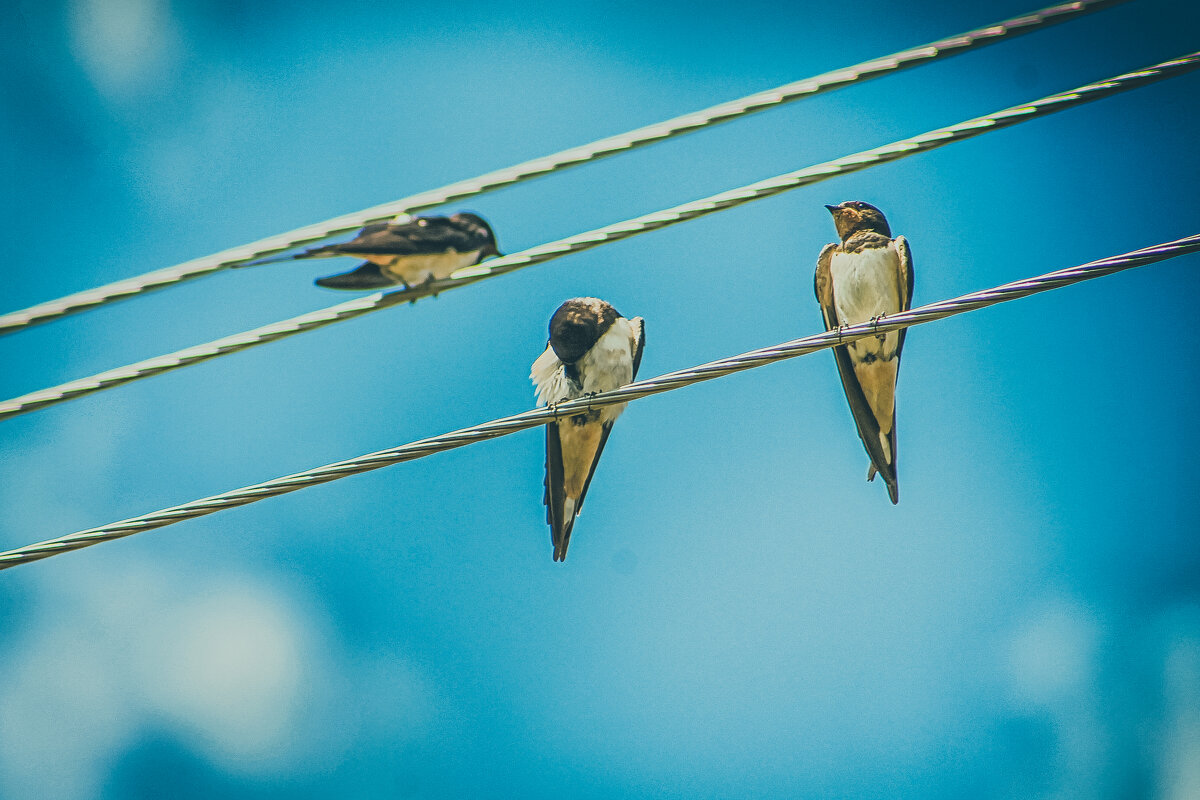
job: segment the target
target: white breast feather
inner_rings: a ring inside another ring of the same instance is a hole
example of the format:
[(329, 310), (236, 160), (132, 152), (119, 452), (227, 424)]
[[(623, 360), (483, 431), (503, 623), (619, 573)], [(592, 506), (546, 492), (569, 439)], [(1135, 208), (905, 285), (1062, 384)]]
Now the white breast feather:
[[(902, 310), (899, 264), (899, 256), (892, 244), (885, 248), (874, 248), (852, 253), (833, 253), (830, 262), (830, 272), (833, 284), (834, 305), (840, 323), (845, 324), (856, 324), (868, 321), (876, 316), (895, 314)], [(860, 340), (847, 346), (850, 352), (861, 356), (871, 352), (886, 358), (892, 357), (899, 342), (899, 333), (894, 332)]]
[(565, 376), (562, 363), (557, 357), (552, 348), (548, 346), (541, 356), (536, 359), (531, 368), (530, 379), (534, 383), (538, 406), (558, 402), (564, 399), (571, 399), (574, 393), (573, 385)]
[[(610, 328), (575, 365), (583, 388), (579, 391), (565, 375), (562, 363), (550, 347), (532, 364), (530, 378), (536, 388), (538, 404), (544, 405), (578, 397), (584, 394), (610, 391), (630, 383), (633, 377), (633, 353), (636, 346), (636, 337), (632, 326), (626, 318), (618, 318)], [(625, 408), (625, 404), (605, 407), (601, 412), (603, 422), (613, 422)]]
[[(633, 350), (635, 340), (633, 328), (626, 318), (618, 318), (608, 330), (576, 364), (584, 393), (604, 392), (613, 390), (631, 382), (633, 375)], [(613, 422), (625, 410), (625, 403), (604, 408), (601, 413), (603, 422)]]
[[(886, 248), (875, 248), (852, 253), (833, 253), (830, 262), (830, 272), (833, 283), (834, 305), (840, 322), (847, 325), (865, 322), (881, 314), (894, 314), (902, 310), (902, 288), (900, 284), (899, 256), (893, 243)], [(879, 426), (880, 443), (888, 463), (893, 459), (889, 439), (894, 413), (894, 396), (898, 363), (894, 357), (900, 334), (893, 332), (861, 339), (847, 346), (860, 387)], [(863, 360), (869, 354), (877, 355), (878, 359), (870, 362)]]
[(886, 248), (875, 248), (852, 253), (833, 253), (830, 262), (830, 271), (833, 284), (834, 301), (839, 320), (844, 324), (854, 324), (864, 322), (880, 314), (893, 314), (901, 311), (901, 292), (899, 284), (899, 262), (898, 255), (892, 246)]
[(460, 253), (452, 249), (444, 253), (404, 256), (398, 257), (392, 265), (385, 268), (386, 272), (411, 284), (418, 284), (430, 278), (444, 279), (458, 269), (475, 264), (478, 259), (480, 251), (476, 250)]

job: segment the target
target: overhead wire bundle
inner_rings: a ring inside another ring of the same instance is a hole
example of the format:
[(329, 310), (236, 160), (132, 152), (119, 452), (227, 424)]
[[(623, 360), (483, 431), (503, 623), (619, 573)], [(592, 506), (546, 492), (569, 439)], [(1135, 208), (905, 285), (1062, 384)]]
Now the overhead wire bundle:
[(439, 293), (719, 211), (930, 150), (1190, 71), (1200, 65), (1200, 55), (1194, 54), (915, 136), (727, 191), (712, 196), (561, 239), (458, 270), (450, 278), (419, 287), (381, 292), (227, 337), (12, 398), (0, 402), (0, 420), (239, 351)]
[(1080, 0), (1053, 6), (944, 39), (750, 95), (718, 105), (428, 191), (283, 233), (204, 257), (0, 315), (0, 335), (191, 280), (360, 228), (364, 225), (401, 217), (481, 194), (755, 113), (912, 67), (950, 57), (1116, 5), (1128, 0)]
[(155, 512), (0, 553), (0, 570), (13, 566), (262, 500), (346, 477), (529, 429), (572, 415), (657, 394), (826, 349), (876, 335), (934, 321), (1187, 254), (1200, 252), (1200, 234), (931, 304), (874, 321), (833, 330), (629, 384), (617, 390), (530, 411), (257, 484)]
[[(379, 293), (232, 336), (0, 402), (0, 420), (368, 313), (736, 206), (764, 197), (903, 158), (1200, 68), (1200, 53), (1193, 54), (803, 169), (484, 262), (426, 286)], [(1200, 236), (1190, 237), (916, 309), (875, 322), (824, 333), (635, 383), (595, 397), (520, 414), (122, 521), (0, 553), (0, 569), (366, 471), (541, 425), (556, 417), (635, 399), (834, 346), (860, 338), (934, 320), (1199, 250)], [(1087, 0), (1058, 6), (887, 57), (809, 79), (513, 167), (190, 262), (0, 317), (0, 332), (11, 331), (126, 297), (163, 287), (355, 229), (362, 224), (428, 208), (703, 127), (806, 96), (952, 54), (1114, 4), (1117, 0)]]

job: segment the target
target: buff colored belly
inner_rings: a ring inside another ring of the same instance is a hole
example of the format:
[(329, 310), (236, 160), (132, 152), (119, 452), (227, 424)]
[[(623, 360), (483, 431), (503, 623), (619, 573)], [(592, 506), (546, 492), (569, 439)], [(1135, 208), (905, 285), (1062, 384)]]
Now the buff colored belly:
[[(857, 253), (836, 253), (831, 257), (830, 268), (833, 284), (835, 309), (842, 324), (855, 324), (865, 322), (877, 316), (898, 313), (902, 308), (898, 253), (892, 247), (863, 250)], [(895, 356), (899, 341), (899, 333), (893, 332), (860, 339), (847, 346), (856, 377), (880, 429), (881, 444), (890, 462), (891, 456), (887, 436), (891, 431), (894, 414), (895, 390), (898, 362)]]
[[(634, 339), (632, 327), (626, 318), (619, 318), (580, 360), (577, 367), (582, 380), (582, 390), (584, 394), (612, 391), (631, 382), (633, 377), (633, 357)], [(610, 422), (616, 420), (625, 408), (625, 403), (601, 409), (601, 421)]]
[(461, 253), (452, 250), (445, 253), (399, 257), (389, 265), (383, 265), (383, 271), (392, 277), (410, 284), (418, 284), (430, 279), (443, 279), (458, 269), (475, 264), (479, 255), (479, 250)]
[(573, 420), (565, 420), (558, 423), (563, 463), (563, 480), (565, 496), (577, 499), (582, 493), (599, 445), (603, 429), (602, 424), (598, 421), (577, 425)]

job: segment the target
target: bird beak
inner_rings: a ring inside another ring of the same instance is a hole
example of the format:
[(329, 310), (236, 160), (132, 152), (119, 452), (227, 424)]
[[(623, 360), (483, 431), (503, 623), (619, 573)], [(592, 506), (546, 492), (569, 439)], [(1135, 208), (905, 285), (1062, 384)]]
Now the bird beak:
[(842, 210), (840, 206), (834, 205), (825, 205), (825, 208), (830, 211), (830, 213), (836, 217), (841, 210)]

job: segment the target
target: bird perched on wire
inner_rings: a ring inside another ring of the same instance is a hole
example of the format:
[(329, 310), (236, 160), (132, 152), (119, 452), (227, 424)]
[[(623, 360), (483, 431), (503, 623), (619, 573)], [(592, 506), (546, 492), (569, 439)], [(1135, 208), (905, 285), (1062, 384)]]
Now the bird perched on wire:
[[(893, 238), (885, 216), (873, 205), (860, 201), (851, 201), (826, 207), (832, 215), (841, 243), (826, 245), (820, 253), (815, 276), (815, 291), (827, 330), (860, 323), (910, 309), (913, 286), (913, 265), (907, 240), (902, 236)], [(867, 478), (871, 482), (877, 473), (883, 476), (892, 504), (898, 503), (896, 461), (895, 396), (898, 371), (906, 330), (871, 336), (834, 348), (835, 361), (859, 435), (871, 460)]]
[[(644, 324), (642, 318), (625, 319), (608, 302), (595, 298), (576, 298), (565, 301), (550, 319), (548, 347), (532, 365), (530, 377), (535, 386), (539, 405), (550, 405), (615, 389), (633, 381), (640, 365), (644, 344)], [(614, 423), (626, 405), (619, 403), (546, 424), (546, 470), (544, 499), (555, 561), (564, 561), (573, 526)]]
[(409, 288), (445, 278), (458, 269), (476, 264), (488, 257), (500, 255), (493, 231), (486, 221), (474, 213), (462, 212), (448, 217), (438, 216), (414, 217), (405, 222), (372, 224), (362, 228), (354, 238), (345, 242), (313, 248), (298, 254), (249, 262), (247, 266), (286, 260), (348, 256), (364, 259), (364, 263), (352, 271), (316, 279), (315, 284), (326, 288), (350, 290), (370, 290), (399, 285)]

